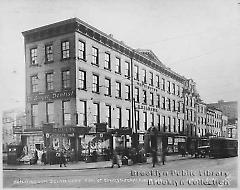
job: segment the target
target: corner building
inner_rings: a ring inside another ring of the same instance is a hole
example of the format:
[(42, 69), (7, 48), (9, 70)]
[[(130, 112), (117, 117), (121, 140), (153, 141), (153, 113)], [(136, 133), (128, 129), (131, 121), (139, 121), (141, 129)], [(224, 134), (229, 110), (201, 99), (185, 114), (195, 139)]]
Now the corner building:
[(26, 91), (26, 108), (28, 128), (23, 133), (27, 146), (33, 151), (37, 144), (47, 148), (53, 147), (55, 149), (62, 148), (74, 150), (77, 160), (85, 159), (89, 155), (96, 151), (98, 155), (104, 155), (107, 149), (132, 147), (131, 144), (144, 145), (144, 135), (149, 128), (153, 126), (157, 128), (159, 132), (165, 134), (172, 139), (165, 142), (169, 152), (178, 152), (178, 143), (183, 140), (173, 140), (184, 131), (183, 96), (183, 90), (186, 79), (163, 65), (151, 50), (132, 49), (121, 42), (78, 19), (71, 19), (23, 32), (25, 47)]

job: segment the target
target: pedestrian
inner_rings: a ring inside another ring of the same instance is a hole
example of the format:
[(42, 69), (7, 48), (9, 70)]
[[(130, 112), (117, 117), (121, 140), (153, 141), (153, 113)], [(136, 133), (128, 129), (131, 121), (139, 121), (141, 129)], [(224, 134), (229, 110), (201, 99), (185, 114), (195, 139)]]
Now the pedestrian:
[(152, 149), (152, 163), (154, 168), (155, 166), (155, 165), (158, 161), (157, 157), (157, 153), (156, 149)]
[(59, 155), (59, 159), (60, 167), (62, 167), (62, 163), (66, 168), (66, 158), (64, 154), (64, 151), (62, 150), (60, 150)]
[(165, 165), (166, 157), (166, 149), (163, 149), (162, 152), (161, 156), (162, 164)]
[(186, 153), (184, 146), (182, 145), (180, 150), (181, 150), (182, 157), (185, 157)]
[(34, 164), (37, 164), (38, 158), (38, 151), (36, 149), (34, 155), (34, 161), (35, 159)]
[(112, 167), (111, 165), (112, 169), (116, 163), (118, 166), (119, 169), (120, 167), (120, 162), (119, 164), (120, 160), (119, 162), (119, 157), (116, 150), (113, 150), (112, 159)]
[(46, 164), (46, 154), (45, 149), (42, 154), (41, 161), (45, 166)]

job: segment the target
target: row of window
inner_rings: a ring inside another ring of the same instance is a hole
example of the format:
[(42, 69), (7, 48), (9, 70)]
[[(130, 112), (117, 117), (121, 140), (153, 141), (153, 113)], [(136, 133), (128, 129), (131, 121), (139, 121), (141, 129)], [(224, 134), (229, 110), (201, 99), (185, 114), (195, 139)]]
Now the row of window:
[(195, 117), (195, 113), (194, 110), (188, 109), (186, 109), (186, 116), (188, 121), (192, 121), (192, 122), (196, 121)]
[[(162, 78), (160, 83), (160, 76), (156, 74), (156, 87), (158, 88), (162, 87), (161, 88), (164, 92), (166, 89), (168, 93), (174, 95), (181, 96), (180, 87), (180, 86), (175, 84), (168, 81), (166, 82), (164, 78)], [(61, 42), (61, 51), (62, 59), (66, 59), (70, 57), (70, 46), (69, 41), (65, 41)], [(45, 47), (45, 58), (46, 62), (52, 62), (53, 60), (53, 45), (48, 43)], [(86, 50), (85, 43), (81, 41), (79, 41), (78, 48), (78, 58), (81, 59), (85, 60), (86, 58)], [(99, 66), (99, 52), (98, 48), (94, 47), (92, 47), (92, 64), (98, 66)], [(37, 47), (30, 49), (30, 55), (31, 65), (37, 65)], [(106, 52), (105, 52), (105, 56), (104, 67), (106, 69), (111, 70), (111, 62), (110, 53)], [(121, 74), (121, 60), (119, 57), (115, 57), (115, 72), (119, 74)], [(125, 76), (130, 77), (130, 62), (126, 61), (125, 62)], [(139, 67), (138, 65), (134, 65), (134, 78), (135, 80), (139, 80)], [(142, 69), (142, 81), (143, 83), (147, 83), (147, 73), (146, 69)], [(149, 84), (154, 87), (154, 77), (153, 72), (149, 72)]]
[[(181, 102), (179, 101), (174, 100), (170, 100), (170, 98), (162, 97), (158, 94), (156, 96), (156, 106), (160, 108), (169, 110), (178, 111), (180, 112), (182, 109)], [(82, 70), (79, 70), (78, 83), (78, 88), (83, 90), (87, 90), (86, 83), (86, 72)], [(66, 70), (62, 71), (62, 85), (63, 89), (71, 88), (70, 87), (70, 72), (69, 70)], [(92, 92), (98, 93), (100, 92), (99, 75), (93, 73), (92, 78)], [(51, 73), (46, 73), (46, 89), (47, 91), (54, 90), (53, 79), (53, 72), (49, 72)], [(39, 91), (38, 86), (38, 80), (39, 80), (37, 75), (33, 75), (35, 76), (31, 76), (31, 89), (33, 93)], [(111, 79), (109, 78), (105, 78), (105, 95), (110, 96), (112, 95), (112, 88)], [(122, 86), (121, 82), (117, 81), (115, 82), (116, 92), (116, 98), (122, 98)], [(140, 91), (138, 87), (135, 87), (134, 92), (134, 97), (136, 102), (140, 102)], [(130, 100), (131, 95), (130, 92), (130, 85), (126, 84), (125, 86), (126, 100)], [(154, 93), (150, 91), (149, 101), (150, 105), (154, 106)], [(147, 104), (147, 98), (148, 100), (147, 92), (146, 90), (143, 90), (143, 103)]]
[[(51, 72), (46, 73), (45, 77), (46, 83), (46, 91), (49, 91), (54, 90), (54, 75), (53, 71)], [(71, 88), (70, 77), (70, 70), (65, 70), (63, 71), (62, 72), (62, 88), (65, 89)], [(31, 79), (31, 91), (32, 93), (39, 92), (39, 89), (38, 84), (40, 83), (40, 79), (39, 79), (38, 75), (34, 75), (30, 77)]]
[[(70, 42), (68, 41), (65, 41), (61, 42), (61, 57), (63, 60), (66, 59), (70, 58)], [(47, 63), (52, 62), (54, 61), (53, 50), (53, 44), (51, 43), (45, 45), (45, 62)], [(35, 47), (30, 49), (30, 64), (33, 65), (38, 65), (38, 57), (37, 47)], [(79, 48), (81, 48), (80, 46)]]
[[(147, 112), (143, 112), (143, 124), (144, 130), (148, 130), (148, 122), (153, 126), (157, 125), (159, 128), (159, 131), (161, 126), (164, 128), (161, 130), (168, 132), (179, 132), (183, 130), (183, 120), (173, 117), (161, 115), (157, 115), (157, 121), (154, 121), (154, 113), (150, 113), (150, 117), (148, 118)], [(79, 101), (79, 109), (76, 115), (77, 116), (76, 120), (76, 124), (86, 126), (90, 124), (87, 121), (87, 101)], [(125, 119), (127, 124), (128, 125), (123, 127), (131, 127), (131, 110), (129, 109), (124, 110), (125, 114), (124, 119), (122, 116), (122, 107), (115, 107), (116, 116), (116, 120), (117, 128), (122, 128), (122, 120)], [(70, 101), (62, 101), (62, 107), (63, 125), (70, 125), (71, 123)], [(47, 123), (54, 123), (54, 103), (49, 101), (46, 105), (46, 119)], [(31, 113), (32, 127), (36, 127), (39, 122), (38, 119), (38, 104), (31, 104)], [(100, 104), (94, 102), (92, 112), (93, 119), (93, 123), (100, 123)], [(111, 128), (112, 126), (112, 109), (111, 105), (106, 104), (105, 117), (106, 115), (106, 122), (108, 123), (108, 127)], [(139, 131), (140, 127), (139, 110), (135, 110), (136, 127)]]
[(203, 113), (203, 115), (206, 111), (204, 107), (200, 105), (198, 105), (197, 108), (197, 112), (199, 113)]
[(195, 106), (195, 99), (192, 97), (186, 96), (185, 98), (185, 102), (186, 106), (196, 107)]

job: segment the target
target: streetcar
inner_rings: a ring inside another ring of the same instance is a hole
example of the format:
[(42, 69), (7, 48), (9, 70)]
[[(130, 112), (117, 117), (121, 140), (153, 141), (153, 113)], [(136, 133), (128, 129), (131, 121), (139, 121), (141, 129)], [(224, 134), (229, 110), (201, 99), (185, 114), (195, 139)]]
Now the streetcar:
[(233, 157), (238, 156), (238, 141), (236, 139), (224, 138), (210, 138), (209, 141), (210, 150), (209, 151), (209, 156), (211, 157), (218, 158), (229, 157)]

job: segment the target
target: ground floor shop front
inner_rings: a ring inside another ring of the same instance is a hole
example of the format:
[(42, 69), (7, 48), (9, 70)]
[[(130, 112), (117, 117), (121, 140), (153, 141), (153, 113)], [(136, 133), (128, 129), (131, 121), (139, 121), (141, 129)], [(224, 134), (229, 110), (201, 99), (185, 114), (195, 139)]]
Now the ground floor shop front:
[(42, 152), (46, 152), (47, 162), (49, 164), (52, 160), (56, 160), (56, 153), (63, 150), (68, 161), (83, 161), (87, 162), (106, 161), (111, 159), (111, 154), (113, 149), (121, 150), (131, 147), (131, 131), (127, 130), (111, 130), (99, 132), (90, 128), (84, 127), (77, 127), (71, 126), (67, 127), (55, 128), (51, 125), (44, 125), (42, 129), (38, 131), (32, 131), (24, 132), (22, 136), (23, 154), (26, 155), (34, 155), (36, 151), (41, 154), (38, 155), (38, 159), (41, 159)]

